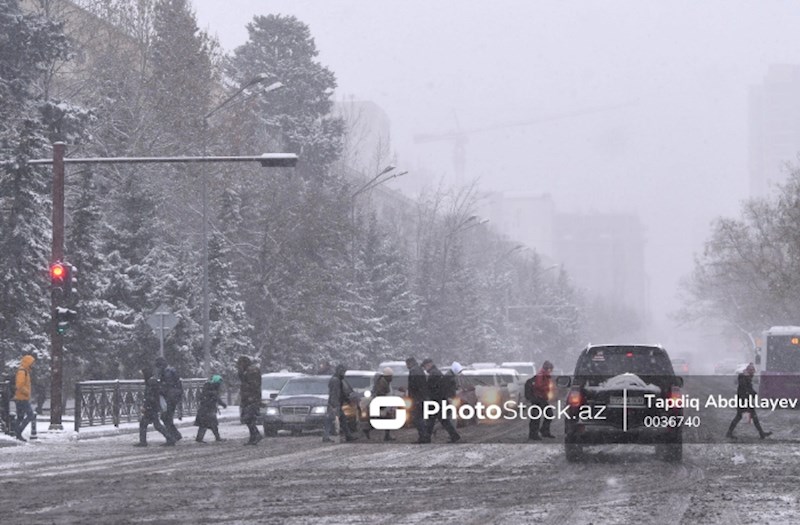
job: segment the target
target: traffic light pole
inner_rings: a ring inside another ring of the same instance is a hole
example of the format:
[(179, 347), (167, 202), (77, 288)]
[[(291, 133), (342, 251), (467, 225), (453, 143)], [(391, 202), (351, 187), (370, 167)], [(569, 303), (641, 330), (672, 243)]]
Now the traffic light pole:
[[(62, 142), (55, 142), (53, 146), (53, 159), (39, 159), (29, 160), (27, 164), (33, 166), (48, 165), (52, 164), (53, 174), (53, 189), (51, 266), (56, 262), (64, 262), (65, 221), (64, 217), (65, 173), (65, 164), (148, 164), (230, 162), (257, 162), (266, 168), (287, 168), (296, 166), (298, 159), (297, 154), (283, 153), (267, 153), (260, 155), (237, 156), (151, 157), (111, 157), (89, 158), (65, 158), (66, 145)], [(58, 330), (58, 308), (63, 308), (64, 290), (60, 293), (55, 287), (51, 287), (51, 324), (50, 329), (51, 351), (51, 409), (50, 430), (63, 430), (62, 422), (63, 362), (63, 335)]]
[[(51, 324), (50, 329), (51, 351), (51, 404), (50, 430), (63, 430), (62, 421), (62, 392), (63, 370), (63, 336), (58, 330), (58, 321), (57, 308), (62, 307), (63, 293), (59, 295), (54, 287), (51, 291)], [(55, 142), (53, 146), (53, 174), (52, 241), (51, 264), (64, 259), (64, 248), (65, 226), (64, 218), (65, 170), (64, 160), (66, 145), (62, 142)]]

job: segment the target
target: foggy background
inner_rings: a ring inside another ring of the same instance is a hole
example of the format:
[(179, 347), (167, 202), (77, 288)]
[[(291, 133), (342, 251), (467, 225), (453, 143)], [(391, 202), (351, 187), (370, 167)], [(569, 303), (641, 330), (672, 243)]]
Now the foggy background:
[(309, 26), (320, 52), (319, 61), (336, 73), (339, 86), (334, 99), (369, 100), (379, 105), (391, 120), (391, 140), (398, 164), (411, 173), (391, 183), (411, 195), (441, 179), (454, 185), (453, 141), (414, 144), (413, 134), (468, 130), (601, 108), (606, 110), (523, 126), (469, 134), (466, 149), (466, 180), (479, 179), (481, 189), (550, 194), (558, 212), (634, 212), (646, 228), (645, 262), (652, 327), (647, 334), (665, 343), (675, 334), (666, 315), (680, 306), (676, 297), (678, 280), (692, 269), (692, 254), (701, 249), (713, 217), (737, 214), (741, 200), (748, 197), (748, 88), (762, 81), (771, 63), (800, 63), (799, 7), (790, 3), (702, 2), (584, 2), (577, 4), (506, 2), (337, 1), (333, 2), (232, 0), (227, 2), (194, 0), (200, 27), (217, 36), (226, 51), (247, 41), (246, 25), (256, 13), (294, 15)]

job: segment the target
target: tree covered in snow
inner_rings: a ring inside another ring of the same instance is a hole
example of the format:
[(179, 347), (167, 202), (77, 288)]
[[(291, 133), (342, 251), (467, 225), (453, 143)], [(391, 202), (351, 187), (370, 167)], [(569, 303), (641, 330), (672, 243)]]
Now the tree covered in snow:
[(800, 170), (793, 168), (787, 179), (774, 196), (749, 200), (744, 203), (739, 218), (721, 217), (715, 221), (702, 253), (696, 256), (694, 271), (683, 281), (684, 307), (676, 316), (683, 322), (722, 321), (728, 325), (733, 333), (741, 335), (748, 346), (752, 343), (748, 334), (756, 334), (770, 326), (795, 325), (800, 317), (800, 278), (800, 197)]
[(48, 88), (49, 74), (55, 64), (70, 59), (70, 48), (61, 24), (37, 13), (23, 13), (17, 0), (1, 0), (0, 5), (0, 111), (4, 118), (0, 119), (0, 233), (0, 264), (4, 269), (0, 284), (0, 359), (5, 360), (31, 351), (45, 357), (49, 356), (49, 329), (50, 325), (48, 264), (50, 259), (51, 217), (50, 176), (45, 170), (27, 165), (28, 160), (50, 156), (49, 143), (54, 140), (79, 141), (88, 115), (74, 107), (50, 98)]

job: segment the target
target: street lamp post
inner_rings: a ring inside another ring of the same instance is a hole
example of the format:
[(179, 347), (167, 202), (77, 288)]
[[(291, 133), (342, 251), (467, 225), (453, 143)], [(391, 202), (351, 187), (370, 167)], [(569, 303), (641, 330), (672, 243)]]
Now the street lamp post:
[(459, 233), (479, 226), (488, 223), (490, 219), (481, 219), (476, 215), (470, 215), (457, 224), (452, 230), (445, 234), (444, 241), (442, 263), (441, 294), (444, 294), (446, 282), (447, 263), (449, 248), (449, 242), (450, 238)]
[(357, 196), (387, 182), (392, 179), (406, 175), (407, 171), (392, 174), (386, 177), (380, 178), (396, 169), (396, 166), (390, 164), (383, 168), (380, 172), (354, 192), (351, 196), (351, 252), (353, 275), (353, 281), (355, 281), (356, 273), (356, 204), (355, 200)]
[[(210, 362), (211, 358), (209, 333), (210, 329), (209, 267), (208, 244), (208, 171), (203, 168), (201, 177), (202, 193), (202, 257), (203, 261), (202, 292), (203, 298), (202, 315), (203, 337), (203, 370), (206, 377), (210, 377)], [(269, 75), (262, 73), (245, 83), (235, 92), (203, 116), (202, 154), (203, 158), (207, 155), (208, 125), (210, 117), (228, 105), (248, 88), (270, 79)], [(269, 93), (285, 86), (280, 82), (274, 82), (265, 88), (264, 93)]]

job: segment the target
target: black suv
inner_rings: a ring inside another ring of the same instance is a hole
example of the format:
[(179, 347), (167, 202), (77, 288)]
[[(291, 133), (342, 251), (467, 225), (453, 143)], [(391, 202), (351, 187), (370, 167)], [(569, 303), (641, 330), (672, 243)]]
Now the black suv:
[(683, 416), (680, 408), (664, 409), (664, 401), (669, 398), (679, 398), (683, 380), (675, 375), (669, 356), (663, 347), (644, 345), (590, 345), (583, 350), (578, 358), (573, 377), (561, 376), (556, 383), (562, 387), (570, 387), (567, 400), (569, 418), (565, 418), (565, 449), (567, 461), (573, 462), (580, 459), (585, 445), (616, 443), (654, 444), (658, 455), (668, 461), (677, 462), (682, 460), (682, 433), (679, 419), (670, 416)]

